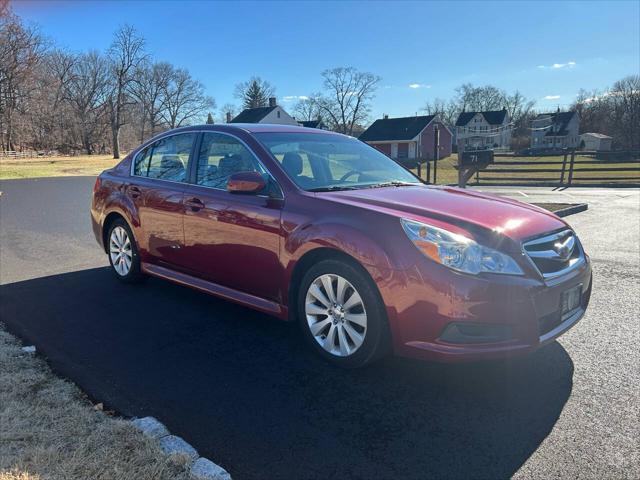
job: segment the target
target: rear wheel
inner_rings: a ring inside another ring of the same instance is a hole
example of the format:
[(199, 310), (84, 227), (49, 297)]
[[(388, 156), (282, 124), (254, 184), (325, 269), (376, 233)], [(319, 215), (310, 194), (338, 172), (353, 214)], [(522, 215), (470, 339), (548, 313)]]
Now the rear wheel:
[(333, 363), (348, 368), (360, 367), (375, 360), (385, 353), (389, 338), (385, 310), (373, 281), (358, 269), (347, 263), (334, 260), (324, 260), (311, 267), (302, 280), (298, 298), (299, 319), (305, 336), (314, 349), (322, 356)]
[(117, 219), (109, 226), (108, 241), (108, 254), (110, 263), (113, 271), (117, 278), (124, 282), (131, 283), (139, 281), (142, 277), (139, 257), (135, 240), (131, 231), (127, 223), (122, 219)]

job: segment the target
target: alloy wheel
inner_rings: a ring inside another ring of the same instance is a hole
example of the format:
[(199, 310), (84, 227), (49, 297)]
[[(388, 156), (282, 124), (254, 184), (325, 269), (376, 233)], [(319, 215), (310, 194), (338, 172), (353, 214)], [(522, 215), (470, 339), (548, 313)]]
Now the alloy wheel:
[(117, 226), (112, 231), (110, 237), (110, 256), (113, 267), (120, 276), (125, 276), (131, 271), (132, 259), (133, 255), (132, 250), (131, 241), (127, 232), (123, 227)]
[(364, 341), (367, 329), (367, 316), (364, 304), (360, 295), (351, 283), (341, 276), (334, 274), (323, 274), (315, 279), (310, 285), (306, 294), (305, 311), (308, 326), (315, 340), (324, 350), (333, 355), (343, 357), (350, 356), (361, 347)]

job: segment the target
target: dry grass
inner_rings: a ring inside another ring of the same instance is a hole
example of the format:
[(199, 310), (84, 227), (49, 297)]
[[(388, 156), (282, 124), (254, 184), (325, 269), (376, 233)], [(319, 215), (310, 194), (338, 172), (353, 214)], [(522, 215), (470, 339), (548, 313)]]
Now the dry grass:
[(162, 453), (156, 442), (148, 439), (128, 422), (96, 409), (75, 385), (54, 375), (43, 361), (31, 354), (23, 353), (17, 340), (2, 329), (0, 324), (0, 480), (103, 479), (188, 479), (185, 467)]
[(85, 156), (62, 157), (44, 157), (11, 159), (7, 158), (0, 159), (0, 179), (10, 179), (63, 176), (75, 176), (96, 175), (103, 171), (116, 165), (119, 160), (114, 160), (111, 155), (83, 155)]

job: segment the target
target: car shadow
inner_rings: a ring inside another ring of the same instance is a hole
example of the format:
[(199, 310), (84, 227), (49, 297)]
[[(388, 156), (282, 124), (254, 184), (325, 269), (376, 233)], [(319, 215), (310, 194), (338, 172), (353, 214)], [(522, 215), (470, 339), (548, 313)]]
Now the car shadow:
[(306, 348), (296, 326), (168, 282), (152, 279), (140, 285), (121, 285), (106, 268), (95, 268), (0, 286), (0, 321), (44, 355), (55, 370), (80, 385), (94, 399), (128, 416), (154, 415), (194, 445), (200, 453), (227, 468), (235, 479), (348, 478), (509, 478), (528, 459), (553, 428), (572, 390), (573, 364), (568, 354), (557, 341), (525, 358), (498, 362), (448, 366), (391, 357), (364, 369), (344, 371), (328, 365)]

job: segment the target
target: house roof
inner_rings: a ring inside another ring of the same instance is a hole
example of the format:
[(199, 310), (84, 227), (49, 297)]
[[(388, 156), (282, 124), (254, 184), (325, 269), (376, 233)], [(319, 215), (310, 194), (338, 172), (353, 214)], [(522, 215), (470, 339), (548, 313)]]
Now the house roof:
[(247, 109), (243, 110), (242, 112), (232, 119), (230, 123), (257, 123), (265, 117), (278, 106), (272, 106), (270, 107), (262, 107)]
[(428, 115), (426, 116), (420, 116), (396, 118), (391, 119), (387, 118), (377, 120), (359, 136), (359, 139), (365, 141), (380, 141), (403, 140), (410, 140), (414, 138), (434, 119), (435, 115)]
[(318, 128), (323, 122), (320, 120), (311, 120), (307, 121), (299, 121), (298, 123), (302, 126), (308, 128)]
[(540, 120), (548, 117), (551, 119), (553, 126), (558, 128), (553, 128), (546, 132), (545, 136), (565, 136), (569, 133), (567, 128), (569, 123), (572, 119), (576, 112), (571, 111), (567, 112), (557, 112), (549, 114), (540, 114), (535, 117), (535, 120)]
[(478, 114), (480, 114), (484, 117), (486, 122), (491, 125), (502, 125), (507, 114), (506, 108), (498, 111), (470, 112), (464, 112), (460, 113), (456, 122), (455, 126), (466, 126), (471, 120), (474, 117)]

